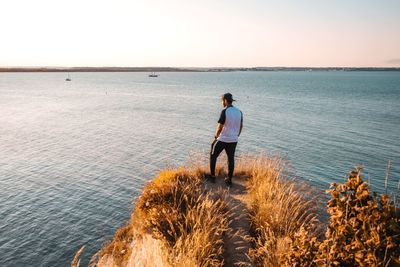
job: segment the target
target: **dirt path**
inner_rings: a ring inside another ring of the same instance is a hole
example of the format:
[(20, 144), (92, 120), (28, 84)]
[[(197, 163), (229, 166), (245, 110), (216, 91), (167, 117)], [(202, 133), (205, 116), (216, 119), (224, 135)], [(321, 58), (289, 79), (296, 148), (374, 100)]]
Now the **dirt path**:
[(206, 182), (206, 190), (208, 190), (212, 193), (216, 193), (222, 190), (226, 193), (226, 199), (228, 206), (232, 213), (232, 216), (230, 226), (232, 233), (228, 234), (225, 240), (225, 251), (224, 255), (226, 267), (237, 266), (251, 266), (248, 256), (248, 252), (251, 247), (250, 242), (245, 238), (249, 236), (250, 224), (250, 220), (248, 210), (246, 203), (246, 193), (245, 178), (233, 178), (233, 187), (228, 188), (221, 177), (217, 177), (216, 183)]

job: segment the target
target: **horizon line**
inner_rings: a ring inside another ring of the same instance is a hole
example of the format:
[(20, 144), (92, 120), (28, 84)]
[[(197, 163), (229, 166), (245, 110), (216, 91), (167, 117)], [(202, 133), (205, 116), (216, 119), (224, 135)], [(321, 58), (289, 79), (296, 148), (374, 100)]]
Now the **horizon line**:
[(200, 69), (206, 70), (209, 69), (400, 69), (400, 66), (335, 66), (254, 66), (248, 67), (242, 66), (238, 67), (224, 66), (213, 66), (199, 67), (193, 66), (189, 67), (183, 66), (0, 66), (0, 71), (9, 70), (22, 70), (26, 69), (39, 70), (66, 70), (89, 69), (133, 69), (156, 69), (165, 70), (172, 69), (176, 70), (183, 69), (181, 70)]

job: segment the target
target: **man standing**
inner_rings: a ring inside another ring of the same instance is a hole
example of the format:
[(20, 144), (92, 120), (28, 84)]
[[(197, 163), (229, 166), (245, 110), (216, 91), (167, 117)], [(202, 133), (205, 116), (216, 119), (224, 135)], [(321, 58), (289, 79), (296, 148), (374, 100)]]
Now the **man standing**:
[(232, 105), (232, 102), (235, 101), (230, 93), (226, 93), (221, 96), (221, 101), (224, 107), (219, 118), (217, 127), (213, 142), (211, 147), (210, 158), (210, 170), (211, 174), (209, 178), (213, 183), (215, 180), (215, 172), (216, 162), (219, 155), (224, 149), (226, 153), (228, 158), (228, 177), (225, 178), (225, 182), (228, 186), (232, 186), (232, 179), (234, 168), (234, 157), (235, 151), (239, 136), (241, 132), (243, 125), (243, 116), (241, 111), (237, 108)]

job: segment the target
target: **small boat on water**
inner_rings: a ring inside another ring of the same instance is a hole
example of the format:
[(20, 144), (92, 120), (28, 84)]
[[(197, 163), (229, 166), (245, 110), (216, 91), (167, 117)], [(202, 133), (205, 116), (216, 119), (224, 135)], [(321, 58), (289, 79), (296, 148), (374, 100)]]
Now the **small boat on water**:
[(69, 74), (68, 72), (68, 77), (64, 80), (68, 81), (71, 81), (71, 79)]
[(159, 77), (157, 76), (159, 75), (154, 72), (151, 73), (147, 76), (150, 77)]

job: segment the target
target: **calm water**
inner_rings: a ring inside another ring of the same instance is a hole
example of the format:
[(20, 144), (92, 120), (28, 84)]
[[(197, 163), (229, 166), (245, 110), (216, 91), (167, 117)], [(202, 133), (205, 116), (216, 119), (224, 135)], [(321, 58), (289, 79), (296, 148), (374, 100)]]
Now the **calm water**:
[(144, 73), (72, 73), (72, 82), (65, 82), (66, 73), (0, 73), (0, 266), (68, 266), (75, 251), (82, 245), (87, 245), (87, 256), (100, 248), (129, 217), (133, 199), (137, 196), (146, 181), (150, 180), (161, 167), (186, 163), (191, 152), (199, 152), (206, 158), (220, 110), (219, 95), (229, 90), (239, 101), (235, 103), (244, 113), (244, 130), (238, 146), (238, 155), (246, 153), (276, 152), (286, 156), (291, 162), (299, 176), (309, 179), (318, 187), (325, 189), (330, 182), (339, 181), (357, 164), (363, 164), (366, 177), (370, 177), (374, 190), (383, 190), (386, 162), (391, 159), (390, 189), (395, 191), (400, 175), (400, 72), (233, 72), (229, 73), (161, 73), (160, 77), (151, 79)]

